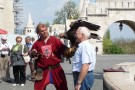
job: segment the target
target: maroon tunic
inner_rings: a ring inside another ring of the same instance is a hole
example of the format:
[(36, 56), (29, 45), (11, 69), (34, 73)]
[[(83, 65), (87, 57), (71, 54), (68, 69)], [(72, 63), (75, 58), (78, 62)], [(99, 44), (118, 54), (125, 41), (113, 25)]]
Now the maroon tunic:
[[(50, 37), (46, 43), (45, 42), (44, 40), (40, 39), (37, 40), (34, 44), (32, 48), (32, 49), (36, 49), (39, 53), (45, 54), (43, 56), (43, 58), (38, 59), (37, 64), (38, 67), (45, 68), (43, 74), (44, 75), (42, 80), (40, 81), (35, 82), (34, 89), (37, 90), (45, 90), (47, 84), (52, 83), (54, 84), (57, 90), (68, 90), (67, 85), (67, 84), (64, 72), (62, 68), (60, 67), (62, 66), (60, 66), (56, 68), (51, 70), (47, 69), (48, 66), (56, 65), (60, 63), (61, 61), (61, 56), (64, 52), (64, 51), (66, 48), (66, 46), (58, 39), (56, 37), (50, 36)], [(44, 48), (46, 49), (43, 49)]]

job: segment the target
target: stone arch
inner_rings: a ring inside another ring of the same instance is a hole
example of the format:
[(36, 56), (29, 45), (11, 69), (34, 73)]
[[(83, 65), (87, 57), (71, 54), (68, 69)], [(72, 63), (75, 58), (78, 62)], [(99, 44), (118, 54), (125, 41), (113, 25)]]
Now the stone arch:
[[(102, 39), (108, 29), (110, 25), (111, 26), (113, 23), (119, 23), (122, 22), (123, 24), (125, 24), (128, 26), (135, 32), (135, 22), (133, 20), (119, 20), (119, 19), (115, 20), (114, 21), (112, 20), (111, 22), (108, 23), (108, 25), (106, 25), (106, 27), (104, 28), (105, 29), (102, 37)], [(100, 46), (101, 46), (100, 49), (102, 49), (102, 50), (100, 50), (100, 53), (103, 53), (103, 48), (102, 47), (104, 47), (102, 46), (102, 42)], [(105, 28), (106, 28), (106, 29)], [(102, 31), (102, 30), (101, 30)]]
[(109, 26), (110, 26), (114, 23), (118, 23), (122, 22), (122, 23), (127, 25), (128, 26), (135, 32), (135, 20), (134, 22), (135, 18), (134, 16), (135, 16), (135, 15), (132, 16), (130, 16), (130, 18), (127, 16), (120, 18), (121, 17), (121, 13), (117, 14), (115, 16), (111, 17), (108, 16), (105, 20), (105, 21), (100, 22), (103, 24), (100, 24), (101, 27), (98, 33), (99, 34), (101, 38), (101, 42), (100, 43), (97, 41), (98, 42), (98, 46), (100, 46), (99, 49), (99, 53), (102, 54), (103, 52), (103, 47), (102, 49), (103, 46), (102, 45), (103, 37), (106, 32), (107, 31)]
[[(88, 6), (89, 7), (79, 7), (82, 8), (82, 13), (81, 11), (80, 19), (82, 19), (83, 21), (83, 19), (87, 21), (101, 26), (100, 30), (97, 32), (96, 33), (101, 37), (101, 41), (95, 40), (97, 45), (99, 46), (99, 50), (98, 54), (102, 54), (103, 53), (102, 49), (102, 45), (103, 37), (109, 26), (112, 25), (112, 24), (117, 22), (118, 23), (123, 23), (130, 27), (135, 33), (135, 8), (134, 10), (135, 6), (135, 0), (130, 0), (130, 2), (127, 0), (121, 1), (123, 0), (114, 0), (110, 1), (106, 0), (98, 0), (94, 3), (90, 2)], [(83, 1), (85, 0), (80, 0)]]
[(120, 20), (122, 21), (117, 21), (117, 22), (125, 24), (128, 26), (135, 32), (135, 22), (130, 20)]
[[(104, 34), (105, 34), (109, 27), (110, 26), (114, 23), (121, 23), (126, 25), (130, 27), (133, 31), (135, 34), (135, 22), (131, 20), (118, 20), (110, 22), (106, 28), (105, 32), (104, 30)], [(104, 36), (104, 35), (103, 34), (103, 36)]]
[(103, 31), (103, 35), (100, 37), (103, 37), (109, 26), (113, 24), (114, 23), (118, 23), (122, 22), (122, 23), (127, 25), (128, 26), (135, 32), (135, 20), (134, 22), (135, 18), (134, 15), (135, 17), (135, 12), (133, 16), (132, 11), (130, 15), (130, 11), (128, 15), (123, 16), (121, 15), (124, 15), (124, 12), (120, 12), (119, 14), (115, 14), (115, 17), (113, 14), (114, 17), (107, 16), (109, 17), (106, 19), (106, 23), (107, 21), (105, 28), (104, 26), (104, 30), (102, 30), (102, 24), (101, 27), (101, 31)]

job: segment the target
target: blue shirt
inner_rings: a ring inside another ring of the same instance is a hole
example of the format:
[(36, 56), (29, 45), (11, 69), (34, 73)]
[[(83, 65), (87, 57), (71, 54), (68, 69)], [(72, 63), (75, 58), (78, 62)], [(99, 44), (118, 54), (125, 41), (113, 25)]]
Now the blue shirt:
[(82, 42), (78, 45), (78, 49), (76, 51), (74, 56), (73, 57), (73, 67), (72, 65), (73, 69), (72, 71), (75, 71), (80, 72), (81, 70), (82, 65), (86, 63), (90, 63), (89, 70), (87, 71), (91, 71), (95, 68), (96, 58), (96, 54), (94, 46), (88, 41), (90, 40), (86, 40)]
[(32, 46), (32, 44), (30, 43), (26, 43), (27, 48), (28, 46), (29, 52), (31, 50)]

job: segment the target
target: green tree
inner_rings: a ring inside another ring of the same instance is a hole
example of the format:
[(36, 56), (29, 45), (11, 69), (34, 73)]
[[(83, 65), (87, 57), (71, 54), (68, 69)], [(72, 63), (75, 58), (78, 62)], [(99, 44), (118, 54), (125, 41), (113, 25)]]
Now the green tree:
[(135, 39), (127, 39), (121, 38), (117, 38), (114, 43), (116, 44), (123, 49), (123, 53), (126, 54), (135, 54)]
[(113, 45), (112, 44), (112, 41), (110, 39), (110, 31), (108, 29), (107, 31), (103, 38), (103, 52), (106, 53), (108, 52), (109, 46)]
[(124, 53), (123, 49), (116, 44), (112, 42), (112, 40), (110, 38), (110, 31), (108, 29), (103, 39), (103, 50), (105, 54), (123, 54)]
[(77, 4), (76, 3), (72, 1), (69, 1), (65, 3), (63, 7), (64, 8), (62, 8), (59, 10), (55, 12), (55, 14), (56, 18), (53, 20), (53, 24), (64, 24), (66, 19), (77, 19), (79, 17), (79, 13), (77, 8)]
[(110, 40), (110, 31), (108, 29), (104, 37), (105, 38), (109, 40)]
[(45, 21), (45, 26), (46, 24), (48, 28), (50, 25), (51, 24), (47, 21), (46, 23)]
[(110, 54), (123, 54), (124, 53), (122, 48), (121, 48), (115, 44), (113, 44), (109, 46), (107, 52), (105, 53)]

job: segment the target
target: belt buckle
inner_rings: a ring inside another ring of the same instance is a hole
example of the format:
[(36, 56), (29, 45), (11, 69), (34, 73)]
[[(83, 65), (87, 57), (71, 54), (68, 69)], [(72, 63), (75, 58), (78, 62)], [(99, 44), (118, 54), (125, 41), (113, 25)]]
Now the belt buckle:
[(48, 69), (51, 70), (52, 68), (51, 69), (50, 65)]

